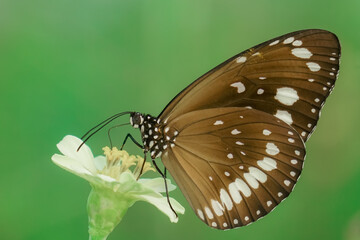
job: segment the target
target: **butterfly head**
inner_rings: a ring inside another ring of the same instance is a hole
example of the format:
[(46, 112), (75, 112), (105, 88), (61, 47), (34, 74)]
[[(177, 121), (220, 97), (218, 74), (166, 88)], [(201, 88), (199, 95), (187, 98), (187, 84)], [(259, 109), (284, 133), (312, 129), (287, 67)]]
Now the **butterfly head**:
[(135, 128), (139, 128), (139, 126), (143, 124), (144, 120), (144, 118), (143, 114), (142, 114), (138, 112), (134, 112), (130, 114), (130, 121), (131, 125)]

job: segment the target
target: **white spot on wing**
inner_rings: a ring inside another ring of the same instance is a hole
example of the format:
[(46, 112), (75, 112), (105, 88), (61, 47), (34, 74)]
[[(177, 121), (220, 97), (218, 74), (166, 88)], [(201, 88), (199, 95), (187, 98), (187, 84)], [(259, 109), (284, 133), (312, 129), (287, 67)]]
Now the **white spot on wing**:
[(273, 41), (273, 42), (268, 45), (271, 46), (275, 45), (279, 43), (279, 40), (277, 40)]
[(229, 210), (231, 210), (233, 207), (233, 203), (229, 195), (225, 189), (221, 189), (220, 192), (220, 198), (223, 204), (225, 204), (226, 208)]
[(219, 120), (218, 120), (213, 124), (216, 125), (220, 125), (224, 123), (223, 121)]
[(242, 198), (239, 192), (239, 190), (235, 182), (231, 182), (233, 183), (230, 183), (228, 187), (229, 191), (230, 194), (234, 202), (238, 204), (241, 202)]
[(257, 189), (259, 187), (259, 183), (258, 182), (251, 174), (247, 173), (246, 174), (245, 172), (244, 177), (247, 182), (252, 188)]
[(271, 171), (277, 168), (277, 164), (275, 160), (271, 158), (267, 157), (263, 157), (265, 158), (262, 160), (258, 160), (257, 162), (258, 166), (260, 166), (263, 170), (267, 171)]
[(276, 155), (280, 152), (278, 147), (273, 143), (267, 143), (266, 146), (266, 152), (270, 155)]
[(237, 64), (238, 63), (242, 63), (246, 61), (247, 59), (247, 57), (243, 56), (239, 57), (236, 59)]
[(287, 186), (291, 185), (290, 184), (290, 181), (288, 180), (284, 180), (284, 184)]
[(230, 159), (233, 159), (233, 155), (234, 154), (230, 153), (226, 156)]
[(296, 40), (291, 44), (294, 46), (301, 46), (302, 45), (302, 41), (300, 40)]
[(270, 131), (266, 129), (263, 130), (263, 135), (266, 135), (267, 136), (271, 134), (271, 131)]
[(236, 141), (236, 144), (239, 145), (244, 145), (244, 143), (239, 141)]
[(309, 59), (313, 54), (306, 48), (295, 48), (291, 50), (292, 54), (297, 57), (304, 59)]
[(242, 179), (236, 178), (235, 183), (237, 187), (242, 193), (245, 197), (249, 197), (251, 194), (251, 190), (248, 186)]
[(277, 110), (276, 114), (274, 116), (282, 120), (288, 124), (291, 125), (293, 122), (291, 114), (285, 110)]
[(267, 201), (267, 205), (269, 208), (272, 204), (272, 201)]
[(245, 87), (243, 83), (241, 82), (234, 82), (236, 83), (232, 83), (230, 86), (237, 88), (237, 92), (240, 93), (241, 93), (245, 91)]
[(265, 77), (259, 77), (260, 80), (265, 80), (267, 78)]
[(267, 180), (267, 175), (263, 172), (257, 168), (255, 167), (249, 167), (249, 173), (256, 179), (262, 183), (266, 182)]
[(223, 206), (217, 201), (212, 199), (211, 201), (212, 207), (214, 211), (217, 216), (222, 216), (224, 211)]
[(197, 209), (198, 216), (203, 220), (205, 220), (203, 212), (199, 209)]
[(206, 214), (209, 219), (213, 219), (213, 217), (214, 217), (212, 212), (211, 211), (208, 207), (205, 207), (204, 209)]
[(319, 64), (313, 62), (309, 62), (305, 64), (309, 67), (308, 68), (313, 72), (316, 72), (320, 70), (321, 68)]
[(299, 100), (299, 97), (296, 90), (292, 88), (287, 87), (277, 88), (277, 92), (274, 98), (280, 102), (281, 103), (288, 106), (292, 106), (295, 102)]
[(239, 131), (236, 129), (232, 130), (231, 133), (232, 135), (236, 135), (242, 132), (240, 131)]
[(262, 94), (264, 93), (264, 90), (260, 88), (257, 90), (257, 94), (261, 95)]
[(291, 164), (295, 165), (299, 162), (295, 159), (293, 159), (289, 162), (291, 162)]
[(294, 41), (294, 37), (290, 37), (286, 39), (285, 39), (283, 43), (286, 44), (292, 43)]

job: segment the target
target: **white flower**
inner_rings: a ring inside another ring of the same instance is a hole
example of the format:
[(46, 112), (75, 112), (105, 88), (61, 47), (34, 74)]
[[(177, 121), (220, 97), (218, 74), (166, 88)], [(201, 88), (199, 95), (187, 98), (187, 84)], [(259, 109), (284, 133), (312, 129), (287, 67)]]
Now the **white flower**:
[[(93, 239), (106, 239), (106, 237), (120, 221), (128, 208), (136, 202), (140, 200), (149, 202), (169, 217), (171, 222), (177, 222), (177, 218), (169, 206), (167, 199), (160, 193), (165, 192), (164, 182), (163, 178), (147, 179), (142, 179), (136, 180), (140, 172), (141, 166), (144, 160), (139, 156), (130, 155), (125, 151), (120, 151), (115, 148), (111, 149), (107, 147), (103, 148), (105, 156), (100, 156), (94, 157), (90, 148), (85, 144), (77, 151), (78, 148), (83, 141), (75, 136), (67, 135), (57, 146), (60, 151), (63, 155), (55, 154), (51, 157), (54, 163), (70, 172), (87, 180), (92, 185), (92, 191), (89, 196), (88, 202), (89, 224), (89, 232)], [(185, 209), (174, 199), (170, 198), (172, 206), (176, 212), (183, 214)], [(145, 163), (143, 173), (150, 170), (155, 171), (151, 167), (150, 163)], [(167, 179), (168, 190), (171, 191), (177, 188)], [(133, 166), (134, 170), (129, 169)]]

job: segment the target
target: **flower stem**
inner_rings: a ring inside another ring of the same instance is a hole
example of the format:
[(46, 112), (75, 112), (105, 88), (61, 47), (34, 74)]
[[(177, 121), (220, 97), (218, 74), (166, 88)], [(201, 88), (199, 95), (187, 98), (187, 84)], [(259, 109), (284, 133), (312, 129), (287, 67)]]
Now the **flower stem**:
[(130, 207), (134, 204), (134, 200), (130, 198), (130, 200), (123, 195), (116, 194), (115, 192), (110, 189), (98, 187), (96, 185), (92, 185), (92, 189), (90, 193), (88, 198), (87, 209), (89, 217), (89, 240), (106, 240), (108, 236), (119, 223), (121, 221), (127, 210)]

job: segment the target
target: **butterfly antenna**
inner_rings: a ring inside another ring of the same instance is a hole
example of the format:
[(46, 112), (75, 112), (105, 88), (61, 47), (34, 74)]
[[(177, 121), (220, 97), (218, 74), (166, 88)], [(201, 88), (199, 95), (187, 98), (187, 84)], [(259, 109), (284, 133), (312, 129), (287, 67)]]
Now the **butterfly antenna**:
[[(123, 112), (114, 115), (108, 118), (95, 126), (85, 133), (81, 138), (83, 141), (79, 147), (78, 147), (77, 151), (79, 151), (82, 146), (86, 143), (88, 139), (92, 137), (92, 136), (103, 128), (111, 122), (119, 117), (127, 114), (131, 114), (133, 112)], [(84, 139), (88, 134), (88, 136), (84, 141)]]
[[(81, 138), (82, 139), (83, 139), (93, 130), (98, 127), (102, 124), (103, 124), (108, 121), (111, 121), (123, 115), (129, 114), (132, 112), (121, 112), (123, 113), (118, 113), (106, 119), (95, 126), (93, 127), (84, 134)], [(105, 125), (108, 124), (107, 122)]]

